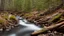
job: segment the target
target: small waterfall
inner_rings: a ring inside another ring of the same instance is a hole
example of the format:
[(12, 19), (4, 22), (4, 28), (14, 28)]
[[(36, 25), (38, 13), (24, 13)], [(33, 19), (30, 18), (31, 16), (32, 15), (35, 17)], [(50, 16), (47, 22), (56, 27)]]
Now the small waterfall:
[(18, 21), (19, 25), (19, 26), (15, 28), (10, 31), (4, 33), (3, 36), (30, 36), (31, 33), (36, 30), (40, 30), (41, 28), (37, 26), (32, 23), (28, 22), (27, 20), (22, 18), (23, 17), (17, 16), (15, 17), (20, 20)]
[(33, 23), (29, 23), (26, 19), (24, 19), (21, 17), (17, 16), (17, 17), (19, 20), (19, 24), (23, 26), (27, 26), (25, 27), (30, 28), (34, 30), (37, 30), (42, 29), (40, 28), (34, 24)]

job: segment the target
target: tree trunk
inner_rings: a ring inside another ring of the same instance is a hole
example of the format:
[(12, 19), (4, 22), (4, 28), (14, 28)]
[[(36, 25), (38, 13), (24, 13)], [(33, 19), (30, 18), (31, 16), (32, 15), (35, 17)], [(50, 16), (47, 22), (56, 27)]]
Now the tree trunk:
[(1, 0), (1, 5), (0, 10), (4, 10), (4, 6), (5, 0)]
[(62, 0), (63, 6), (64, 4), (64, 0)]

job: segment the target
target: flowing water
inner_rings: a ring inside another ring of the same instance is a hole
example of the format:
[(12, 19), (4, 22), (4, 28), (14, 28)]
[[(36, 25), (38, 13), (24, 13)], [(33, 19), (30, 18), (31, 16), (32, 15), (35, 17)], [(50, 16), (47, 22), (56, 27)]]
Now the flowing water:
[(3, 32), (1, 33), (0, 31), (0, 36), (30, 36), (30, 35), (33, 31), (41, 29), (41, 28), (37, 26), (32, 23), (28, 22), (27, 20), (22, 18), (22, 17), (17, 16), (17, 19), (19, 19), (18, 23), (19, 21), (19, 26), (14, 28), (7, 32)]

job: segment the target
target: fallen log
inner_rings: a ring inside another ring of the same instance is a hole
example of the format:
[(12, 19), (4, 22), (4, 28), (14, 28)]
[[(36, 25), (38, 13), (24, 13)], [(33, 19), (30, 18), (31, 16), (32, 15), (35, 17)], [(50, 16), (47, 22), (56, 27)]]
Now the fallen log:
[(54, 16), (54, 17), (47, 21), (50, 23), (51, 22), (57, 22), (61, 17), (63, 13), (60, 13)]
[(31, 34), (32, 36), (36, 35), (35, 36), (45, 32), (49, 30), (51, 30), (55, 28), (63, 25), (64, 24), (64, 20), (63, 22), (56, 24), (54, 24), (48, 27), (45, 27), (40, 30), (36, 31)]

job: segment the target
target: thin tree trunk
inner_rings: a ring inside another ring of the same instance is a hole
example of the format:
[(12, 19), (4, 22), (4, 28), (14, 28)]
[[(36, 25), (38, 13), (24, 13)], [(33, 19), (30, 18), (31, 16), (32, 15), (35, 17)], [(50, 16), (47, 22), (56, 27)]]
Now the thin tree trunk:
[(63, 6), (64, 4), (64, 0), (62, 0)]
[(1, 0), (1, 5), (0, 10), (4, 10), (4, 7), (5, 3), (4, 5), (5, 1), (6, 0)]

